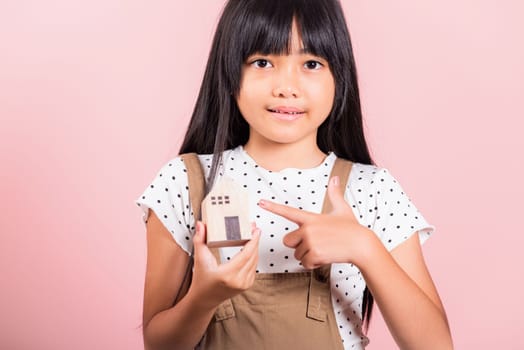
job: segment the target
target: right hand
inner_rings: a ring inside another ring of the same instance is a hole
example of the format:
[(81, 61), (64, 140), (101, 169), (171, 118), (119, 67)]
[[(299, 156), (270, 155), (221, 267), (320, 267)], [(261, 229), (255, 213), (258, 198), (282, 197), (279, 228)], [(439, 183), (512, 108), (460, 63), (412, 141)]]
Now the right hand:
[(260, 230), (253, 224), (251, 240), (229, 261), (219, 265), (206, 243), (206, 227), (202, 222), (198, 221), (196, 225), (196, 232), (193, 238), (194, 250), (194, 263), (193, 276), (189, 292), (202, 303), (204, 303), (211, 307), (215, 307), (224, 301), (248, 289), (253, 285), (255, 278), (258, 259), (258, 249), (260, 234)]

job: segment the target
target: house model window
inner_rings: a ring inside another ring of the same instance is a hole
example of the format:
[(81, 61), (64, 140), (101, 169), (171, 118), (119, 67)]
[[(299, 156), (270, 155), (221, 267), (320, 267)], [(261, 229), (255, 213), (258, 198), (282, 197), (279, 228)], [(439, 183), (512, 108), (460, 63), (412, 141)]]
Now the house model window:
[(230, 204), (229, 196), (225, 195), (226, 196), (211, 196), (211, 204), (213, 205), (217, 205)]
[(231, 179), (223, 176), (215, 185), (208, 195), (204, 199), (202, 203), (202, 220), (206, 224), (207, 236), (207, 243), (210, 247), (233, 246), (244, 245), (251, 237), (251, 226), (249, 222), (249, 215), (248, 210), (249, 206), (248, 193)]

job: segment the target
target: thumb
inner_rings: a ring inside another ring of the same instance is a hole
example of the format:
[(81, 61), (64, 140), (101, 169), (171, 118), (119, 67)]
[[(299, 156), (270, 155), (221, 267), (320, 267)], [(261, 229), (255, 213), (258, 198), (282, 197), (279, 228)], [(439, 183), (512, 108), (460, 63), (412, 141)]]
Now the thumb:
[(346, 211), (350, 208), (344, 198), (344, 189), (340, 184), (340, 180), (339, 176), (335, 176), (330, 179), (328, 187), (328, 196), (332, 206), (332, 213), (341, 213)]
[(193, 242), (195, 250), (200, 249), (204, 244), (205, 246), (206, 235), (205, 228), (204, 224), (200, 221), (198, 221), (197, 220), (195, 233), (193, 237)]
[(205, 224), (200, 221), (197, 221), (196, 226), (196, 231), (193, 238), (195, 265), (203, 266), (207, 269), (215, 269), (217, 266), (217, 262), (213, 254), (208, 247), (206, 243), (206, 229)]

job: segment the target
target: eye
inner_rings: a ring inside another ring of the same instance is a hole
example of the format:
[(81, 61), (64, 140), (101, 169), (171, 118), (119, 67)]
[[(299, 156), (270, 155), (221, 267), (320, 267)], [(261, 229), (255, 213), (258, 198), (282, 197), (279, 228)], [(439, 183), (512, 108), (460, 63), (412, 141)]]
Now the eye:
[(314, 70), (319, 69), (323, 66), (322, 63), (319, 62), (314, 60), (309, 60), (303, 65), (309, 70)]
[(264, 59), (258, 59), (254, 61), (251, 64), (258, 68), (265, 68), (272, 67), (271, 63), (268, 60)]

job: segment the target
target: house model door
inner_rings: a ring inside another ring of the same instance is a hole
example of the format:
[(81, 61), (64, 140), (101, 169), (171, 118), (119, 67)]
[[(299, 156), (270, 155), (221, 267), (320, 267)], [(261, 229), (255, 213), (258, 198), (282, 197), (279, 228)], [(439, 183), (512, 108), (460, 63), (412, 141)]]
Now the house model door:
[(241, 238), (240, 226), (239, 217), (237, 216), (226, 216), (225, 218), (224, 216), (225, 223), (227, 240), (240, 240)]

